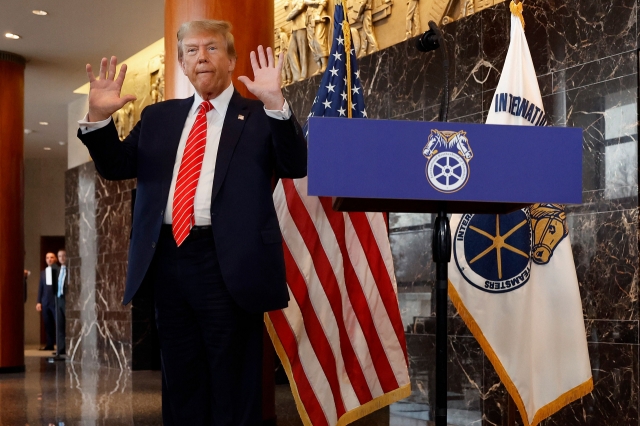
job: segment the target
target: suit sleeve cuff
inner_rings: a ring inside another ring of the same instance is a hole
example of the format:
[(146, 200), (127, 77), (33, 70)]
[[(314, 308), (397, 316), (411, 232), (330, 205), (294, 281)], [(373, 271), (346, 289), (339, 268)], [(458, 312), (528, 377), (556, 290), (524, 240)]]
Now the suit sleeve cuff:
[(85, 134), (95, 130), (97, 130), (105, 127), (111, 122), (112, 118), (110, 117), (104, 120), (96, 122), (88, 122), (88, 112), (83, 119), (78, 121), (79, 127), (82, 134)]

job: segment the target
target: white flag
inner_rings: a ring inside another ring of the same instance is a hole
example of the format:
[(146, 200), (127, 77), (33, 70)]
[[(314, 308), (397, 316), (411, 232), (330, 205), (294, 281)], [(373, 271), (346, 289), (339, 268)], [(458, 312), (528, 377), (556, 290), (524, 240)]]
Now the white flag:
[[(525, 426), (534, 426), (566, 405), (592, 391), (593, 387), (580, 294), (568, 233), (564, 205), (538, 204), (507, 215), (453, 215), (451, 222), (453, 237), (453, 258), (449, 266), (449, 288), (450, 296), (459, 313), (482, 347), (520, 411)], [(487, 124), (547, 125), (536, 76), (523, 28), (522, 3), (516, 5), (511, 2), (511, 40), (504, 67), (487, 119)]]

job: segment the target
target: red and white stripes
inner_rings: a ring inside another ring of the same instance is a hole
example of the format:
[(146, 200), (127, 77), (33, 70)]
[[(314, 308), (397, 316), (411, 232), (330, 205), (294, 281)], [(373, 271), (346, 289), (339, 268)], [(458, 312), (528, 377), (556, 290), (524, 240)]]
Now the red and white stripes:
[(282, 180), (274, 192), (274, 199), (283, 237), (287, 278), (291, 300), (287, 309), (267, 313), (266, 319), (273, 341), (289, 375), (302, 418), (308, 424), (333, 426), (354, 420), (406, 396), (410, 393), (404, 332), (399, 311), (395, 278), (384, 216), (379, 213), (340, 213), (332, 210), (330, 199), (307, 196), (307, 178), (296, 180)]

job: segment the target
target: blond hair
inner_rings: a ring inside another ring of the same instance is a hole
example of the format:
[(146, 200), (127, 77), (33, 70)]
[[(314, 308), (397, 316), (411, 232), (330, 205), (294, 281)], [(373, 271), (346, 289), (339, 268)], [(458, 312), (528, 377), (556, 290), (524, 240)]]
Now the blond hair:
[(205, 32), (214, 34), (218, 34), (224, 37), (226, 42), (227, 53), (230, 58), (236, 59), (237, 57), (234, 42), (234, 38), (231, 32), (232, 26), (229, 22), (220, 20), (197, 20), (183, 23), (180, 27), (177, 34), (178, 46), (178, 60), (182, 62), (183, 54), (183, 49), (182, 42), (185, 35), (191, 32)]

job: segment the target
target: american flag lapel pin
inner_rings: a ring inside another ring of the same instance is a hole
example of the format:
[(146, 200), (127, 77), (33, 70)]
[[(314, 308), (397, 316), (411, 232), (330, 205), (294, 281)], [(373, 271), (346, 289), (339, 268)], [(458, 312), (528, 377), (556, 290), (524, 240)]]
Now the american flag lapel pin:
[(239, 116), (238, 114), (238, 119), (240, 120), (244, 120), (245, 118), (245, 116), (240, 114)]

